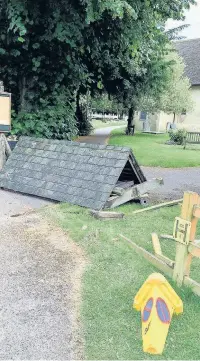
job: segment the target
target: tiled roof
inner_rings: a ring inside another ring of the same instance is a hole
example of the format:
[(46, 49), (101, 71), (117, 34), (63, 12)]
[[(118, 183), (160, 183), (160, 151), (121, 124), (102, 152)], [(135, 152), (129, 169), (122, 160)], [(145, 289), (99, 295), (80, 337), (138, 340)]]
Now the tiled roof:
[(86, 144), (82, 143), (65, 141), (41, 139), (28, 137), (21, 137), (11, 156), (0, 174), (0, 187), (59, 201), (64, 201), (86, 207), (96, 209), (102, 209), (104, 206), (116, 184), (129, 158), (136, 168), (136, 174), (135, 183), (140, 183), (146, 180), (131, 151), (129, 148), (101, 145)]
[(185, 73), (188, 77), (192, 85), (200, 85), (200, 38), (196, 39), (183, 40), (175, 42), (174, 43), (176, 50), (177, 48), (178, 53), (183, 59), (186, 66), (185, 71)]

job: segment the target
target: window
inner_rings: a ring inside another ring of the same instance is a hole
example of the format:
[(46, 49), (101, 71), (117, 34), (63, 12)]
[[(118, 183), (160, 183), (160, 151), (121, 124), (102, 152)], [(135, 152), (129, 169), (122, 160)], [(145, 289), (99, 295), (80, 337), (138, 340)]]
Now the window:
[(150, 298), (147, 302), (144, 308), (142, 318), (143, 322), (147, 322), (150, 316), (152, 310), (153, 304), (153, 298)]
[(140, 119), (141, 121), (145, 121), (147, 118), (147, 113), (143, 111), (141, 111), (140, 114)]
[(167, 305), (163, 299), (162, 298), (158, 298), (156, 304), (157, 313), (159, 318), (161, 322), (168, 324), (169, 324), (171, 320), (170, 317), (170, 313)]

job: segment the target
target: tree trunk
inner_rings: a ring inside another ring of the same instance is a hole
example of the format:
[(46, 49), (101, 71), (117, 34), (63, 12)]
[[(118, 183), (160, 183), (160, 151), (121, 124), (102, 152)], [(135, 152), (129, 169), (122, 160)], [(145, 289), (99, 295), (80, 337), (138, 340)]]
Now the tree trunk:
[(134, 120), (135, 110), (133, 106), (129, 109), (128, 116), (128, 118), (127, 123), (128, 121), (126, 133), (128, 135), (132, 135), (130, 134), (134, 135), (135, 129)]
[(25, 110), (25, 102), (26, 86), (26, 80), (25, 76), (23, 76), (19, 83), (20, 99), (20, 105), (19, 110), (21, 111)]
[(80, 89), (77, 93), (76, 102), (76, 113), (77, 123), (77, 127), (79, 131), (79, 135), (84, 135), (82, 136), (89, 135), (92, 129), (92, 126), (89, 121), (87, 117), (86, 110), (86, 106), (82, 106), (80, 103), (80, 95), (81, 97)]
[(176, 117), (176, 113), (174, 111), (173, 116), (173, 125), (175, 123)]
[(124, 114), (124, 112), (122, 110), (120, 113), (119, 111), (118, 118), (119, 120), (123, 120)]

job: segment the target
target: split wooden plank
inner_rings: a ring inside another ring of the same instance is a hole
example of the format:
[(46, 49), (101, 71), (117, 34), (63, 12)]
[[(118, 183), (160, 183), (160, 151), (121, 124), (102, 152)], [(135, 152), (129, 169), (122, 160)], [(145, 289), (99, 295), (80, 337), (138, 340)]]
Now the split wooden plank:
[(98, 219), (104, 219), (102, 220), (111, 219), (120, 219), (124, 218), (124, 213), (113, 212), (109, 212), (99, 211), (91, 210), (90, 212), (92, 216), (93, 216)]
[(174, 239), (173, 235), (168, 235), (162, 234), (161, 233), (160, 238), (164, 239), (168, 239), (174, 241), (176, 240)]
[(119, 206), (133, 199), (133, 189), (131, 188), (127, 190), (125, 190), (123, 195), (119, 196), (110, 197), (106, 204), (105, 208), (114, 208)]
[(112, 192), (115, 196), (115, 194), (121, 196), (124, 194), (125, 190), (124, 188), (119, 187), (115, 187), (113, 191)]
[(183, 201), (182, 197), (181, 199), (171, 201), (158, 204), (153, 206), (147, 207), (143, 209), (137, 210), (131, 213), (133, 214), (137, 214), (142, 213), (148, 211), (159, 209), (159, 208), (173, 206), (178, 204)]
[(134, 249), (137, 253), (141, 255), (146, 259), (154, 266), (158, 268), (159, 270), (163, 272), (170, 277), (172, 277), (173, 273), (173, 268), (168, 265), (156, 256), (147, 251), (143, 248), (137, 245), (137, 244), (130, 240), (126, 237), (122, 235), (119, 236), (121, 237), (127, 241)]

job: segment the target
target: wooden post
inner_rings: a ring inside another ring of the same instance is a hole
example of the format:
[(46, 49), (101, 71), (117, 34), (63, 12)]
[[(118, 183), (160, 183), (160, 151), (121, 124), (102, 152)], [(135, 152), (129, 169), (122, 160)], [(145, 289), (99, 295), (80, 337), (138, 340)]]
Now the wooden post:
[[(177, 283), (179, 286), (182, 285), (185, 276), (189, 276), (190, 268), (192, 257), (192, 256), (188, 251), (188, 245), (177, 242), (176, 249), (175, 267), (174, 268), (173, 278)], [(183, 220), (191, 222), (191, 225), (189, 241), (192, 242), (195, 240), (196, 229), (197, 225), (197, 218), (193, 216), (193, 212), (194, 206), (199, 204), (200, 202), (200, 198), (198, 194), (197, 193), (189, 192), (185, 192), (184, 195), (182, 207), (181, 212), (181, 217)]]
[(11, 150), (6, 138), (5, 135), (0, 133), (0, 170), (2, 169), (7, 159), (10, 155), (11, 154)]

